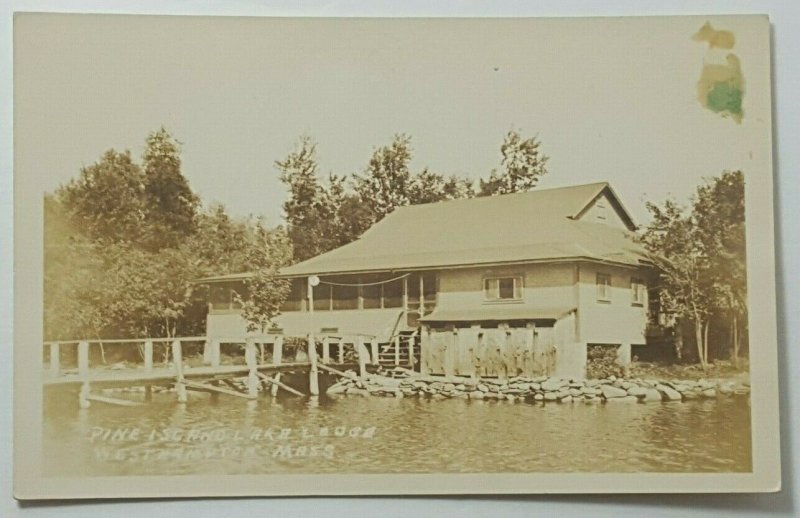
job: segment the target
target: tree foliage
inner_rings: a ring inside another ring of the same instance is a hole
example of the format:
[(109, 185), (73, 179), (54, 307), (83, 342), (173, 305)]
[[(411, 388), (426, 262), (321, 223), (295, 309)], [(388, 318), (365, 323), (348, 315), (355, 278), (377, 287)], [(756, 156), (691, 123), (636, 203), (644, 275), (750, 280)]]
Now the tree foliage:
[[(50, 339), (140, 337), (205, 334), (207, 290), (195, 280), (212, 275), (255, 271), (262, 283), (274, 282), (278, 288), (269, 292), (264, 284), (249, 300), (263, 308), (273, 307), (282, 302), (282, 284), (268, 275), (284, 263), (291, 249), (282, 229), (267, 230), (261, 221), (229, 217), (222, 205), (200, 210), (199, 199), (181, 173), (180, 149), (176, 141), (163, 128), (148, 137), (141, 167), (133, 161), (129, 152), (108, 151), (93, 165), (82, 169), (77, 178), (45, 198), (45, 268), (44, 291), (45, 336)], [(258, 301), (259, 292), (268, 299)]]
[(196, 230), (196, 217), (200, 199), (191, 189), (181, 170), (180, 145), (163, 127), (148, 135), (142, 159), (145, 178), (144, 189), (144, 202), (147, 212), (148, 228), (149, 234), (147, 238), (153, 248), (171, 247)]
[(744, 218), (744, 185), (742, 172), (726, 172), (698, 187), (691, 206), (684, 207), (669, 199), (663, 205), (647, 204), (652, 220), (640, 237), (653, 263), (657, 266), (659, 278), (659, 300), (661, 311), (673, 318), (672, 325), (678, 329), (682, 322), (692, 323), (698, 360), (704, 368), (709, 360), (709, 329), (713, 319), (726, 318), (731, 320), (732, 334), (731, 352), (735, 360), (738, 355), (739, 326), (745, 313), (746, 284)]
[(492, 170), (487, 180), (480, 179), (480, 196), (488, 196), (528, 191), (536, 186), (540, 178), (548, 172), (546, 166), (549, 157), (543, 154), (541, 150), (541, 143), (537, 137), (523, 138), (521, 134), (514, 130), (510, 130), (506, 135), (501, 148), (501, 170)]

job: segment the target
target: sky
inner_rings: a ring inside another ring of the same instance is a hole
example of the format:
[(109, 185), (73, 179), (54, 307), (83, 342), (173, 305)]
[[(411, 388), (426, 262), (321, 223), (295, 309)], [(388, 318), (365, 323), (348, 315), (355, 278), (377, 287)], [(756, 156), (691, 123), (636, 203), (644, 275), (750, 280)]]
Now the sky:
[[(767, 38), (745, 19), (720, 17), (575, 19), (419, 20), (216, 18), (22, 14), (15, 18), (15, 173), (40, 176), (42, 192), (51, 191), (72, 178), (109, 148), (126, 149), (140, 157), (146, 135), (163, 125), (183, 144), (183, 172), (205, 203), (222, 203), (236, 215), (258, 214), (278, 224), (286, 191), (273, 164), (291, 152), (300, 134), (316, 139), (321, 174), (362, 172), (373, 150), (401, 132), (412, 136), (412, 170), (430, 169), (477, 179), (499, 165), (501, 139), (510, 128), (540, 138), (550, 173), (539, 182), (541, 188), (609, 180), (637, 222), (648, 219), (644, 201), (687, 200), (703, 178), (738, 168), (748, 177), (768, 172), (753, 169), (771, 153)], [(740, 123), (705, 109), (697, 99), (697, 84), (704, 64), (725, 56), (690, 37), (707, 21), (736, 35), (735, 47), (745, 81), (744, 116)]]

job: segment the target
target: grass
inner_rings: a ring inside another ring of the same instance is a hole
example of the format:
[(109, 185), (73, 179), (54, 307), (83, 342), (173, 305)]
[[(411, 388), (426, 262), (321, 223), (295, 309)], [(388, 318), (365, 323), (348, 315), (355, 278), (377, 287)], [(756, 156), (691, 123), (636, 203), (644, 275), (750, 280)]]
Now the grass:
[(667, 364), (644, 362), (634, 362), (630, 365), (628, 377), (643, 379), (661, 379), (668, 380), (672, 379), (689, 380), (694, 380), (716, 378), (749, 378), (749, 364), (747, 359), (741, 359), (738, 366), (731, 361), (725, 360), (717, 360), (709, 364), (705, 372), (699, 364)]

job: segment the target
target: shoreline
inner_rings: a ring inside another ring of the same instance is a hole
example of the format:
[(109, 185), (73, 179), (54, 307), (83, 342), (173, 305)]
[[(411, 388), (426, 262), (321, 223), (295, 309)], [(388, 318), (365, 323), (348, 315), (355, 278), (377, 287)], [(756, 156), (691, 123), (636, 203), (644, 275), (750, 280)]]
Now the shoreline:
[(402, 378), (393, 378), (372, 373), (363, 379), (345, 378), (328, 388), (327, 394), (337, 396), (346, 395), (390, 397), (425, 397), (433, 399), (444, 399), (455, 398), (484, 400), (489, 399), (533, 403), (575, 403), (580, 402), (590, 404), (615, 402), (641, 403), (674, 402), (737, 396), (749, 396), (750, 390), (749, 380), (728, 378), (701, 379), (697, 380), (624, 379), (611, 376), (604, 379), (583, 380), (553, 377), (512, 377), (506, 380), (494, 378), (465, 378), (454, 376), (412, 375)]

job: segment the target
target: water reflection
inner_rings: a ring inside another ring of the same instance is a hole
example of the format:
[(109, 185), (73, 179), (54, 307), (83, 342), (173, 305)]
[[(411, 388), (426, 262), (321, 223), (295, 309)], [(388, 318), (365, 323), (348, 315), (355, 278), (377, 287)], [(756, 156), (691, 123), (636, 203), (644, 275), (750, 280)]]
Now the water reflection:
[(179, 405), (169, 393), (156, 393), (149, 405), (134, 409), (94, 405), (89, 410), (79, 410), (72, 398), (50, 394), (45, 404), (45, 473), (52, 476), (81, 474), (90, 475), (322, 473), (525, 472), (738, 472), (751, 470), (750, 411), (747, 401), (739, 398), (657, 404), (555, 404), (541, 405), (488, 401), (375, 398), (262, 398), (255, 402), (220, 396), (217, 400), (193, 394), (188, 404)]

